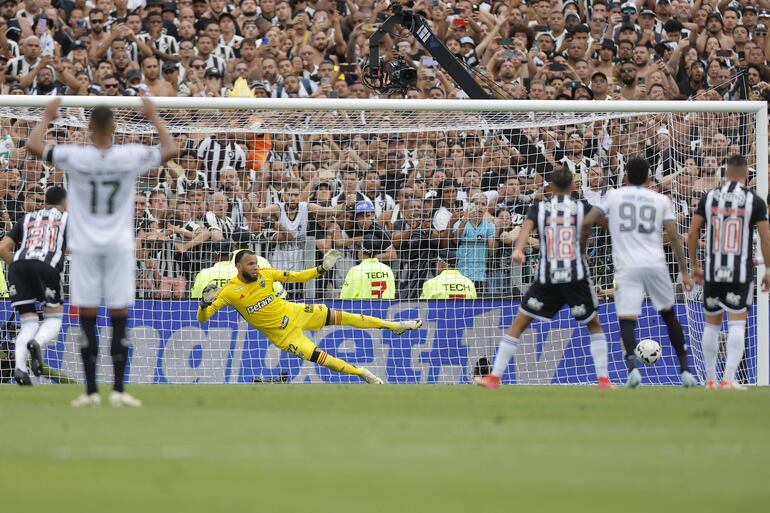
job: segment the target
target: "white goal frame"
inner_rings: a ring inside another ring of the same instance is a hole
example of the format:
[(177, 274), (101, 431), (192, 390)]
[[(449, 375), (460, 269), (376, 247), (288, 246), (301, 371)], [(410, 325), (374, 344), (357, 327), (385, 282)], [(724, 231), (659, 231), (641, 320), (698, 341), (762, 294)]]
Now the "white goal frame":
[[(768, 194), (768, 122), (767, 103), (758, 101), (670, 101), (662, 102), (640, 101), (568, 101), (504, 100), (413, 100), (391, 99), (289, 99), (206, 98), (152, 97), (154, 104), (160, 109), (247, 110), (280, 110), (325, 111), (346, 110), (397, 111), (406, 110), (432, 112), (446, 111), (525, 112), (560, 112), (653, 113), (670, 113), (681, 112), (750, 113), (755, 115), (757, 193), (764, 199)], [(757, 286), (757, 385), (770, 386), (770, 295)], [(103, 105), (119, 108), (141, 108), (141, 99), (135, 97), (63, 96), (62, 107), (87, 108)], [(0, 97), (0, 107), (44, 107), (52, 100), (50, 96), (9, 96)], [(766, 263), (758, 265), (758, 277), (764, 276)]]

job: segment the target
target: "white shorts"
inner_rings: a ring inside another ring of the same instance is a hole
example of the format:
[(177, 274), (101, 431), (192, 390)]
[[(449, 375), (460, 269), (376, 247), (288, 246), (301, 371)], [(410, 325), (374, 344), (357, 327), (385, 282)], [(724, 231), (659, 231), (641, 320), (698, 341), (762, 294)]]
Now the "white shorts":
[(646, 294), (650, 299), (656, 311), (663, 311), (673, 307), (675, 299), (674, 292), (674, 287), (666, 267), (657, 267), (655, 268), (637, 268), (627, 269), (616, 273), (615, 282), (615, 294), (616, 310), (618, 317), (637, 317), (641, 312), (642, 303)]
[(135, 286), (136, 264), (135, 253), (131, 251), (106, 255), (102, 254), (91, 254), (73, 253), (71, 257), (70, 272), (70, 289), (71, 301), (75, 306), (88, 308), (99, 307), (103, 298), (106, 308), (116, 309), (127, 308), (133, 304), (135, 293)]

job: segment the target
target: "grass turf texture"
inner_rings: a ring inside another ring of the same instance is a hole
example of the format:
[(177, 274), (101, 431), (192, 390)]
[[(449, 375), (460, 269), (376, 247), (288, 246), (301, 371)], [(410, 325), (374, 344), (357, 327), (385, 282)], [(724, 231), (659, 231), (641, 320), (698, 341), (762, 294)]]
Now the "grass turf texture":
[(4, 444), (0, 456), (0, 494), (3, 510), (145, 512), (253, 511), (268, 512), (554, 511), (563, 512), (765, 511), (770, 497), (765, 477), (770, 455), (770, 392), (760, 389), (743, 393), (672, 388), (602, 391), (586, 387), (504, 387), (495, 393), (469, 386), (360, 386), (276, 385), (236, 386), (132, 386), (129, 390), (146, 403), (142, 409), (72, 409), (67, 404), (82, 388), (64, 385), (28, 388), (0, 387)]

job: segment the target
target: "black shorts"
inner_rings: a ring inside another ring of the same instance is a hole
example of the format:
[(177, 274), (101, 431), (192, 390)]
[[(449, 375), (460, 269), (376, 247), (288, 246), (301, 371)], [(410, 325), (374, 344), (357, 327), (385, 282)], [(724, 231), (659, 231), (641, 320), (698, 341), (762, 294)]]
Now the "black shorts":
[(61, 306), (63, 299), (60, 272), (46, 263), (35, 260), (22, 260), (11, 263), (8, 273), (9, 294), (12, 306), (17, 309), (20, 313), (35, 312), (35, 303), (39, 302), (45, 306), (50, 307)]
[(754, 288), (754, 284), (752, 280), (747, 283), (735, 283), (713, 282), (705, 281), (703, 288), (704, 311), (708, 314), (717, 314), (725, 310), (732, 313), (741, 313), (753, 304)]
[(531, 317), (543, 320), (549, 320), (555, 316), (565, 304), (569, 305), (572, 316), (580, 323), (587, 323), (596, 315), (597, 301), (592, 283), (585, 279), (576, 282), (544, 285), (537, 281), (533, 282), (522, 301), (520, 309)]

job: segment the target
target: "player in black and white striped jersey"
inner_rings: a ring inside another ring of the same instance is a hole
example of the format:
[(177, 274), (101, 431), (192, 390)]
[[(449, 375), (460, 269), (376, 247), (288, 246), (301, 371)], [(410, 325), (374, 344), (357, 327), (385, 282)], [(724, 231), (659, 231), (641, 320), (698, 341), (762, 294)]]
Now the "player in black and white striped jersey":
[(581, 228), (584, 217), (592, 208), (587, 202), (572, 198), (573, 186), (573, 173), (563, 165), (551, 173), (552, 197), (532, 205), (520, 231), (513, 257), (520, 265), (525, 261), (524, 251), (532, 231), (538, 230), (540, 245), (540, 256), (534, 281), (522, 301), (518, 315), (511, 327), (500, 342), (491, 375), (473, 378), (477, 383), (486, 388), (498, 388), (501, 378), (516, 350), (520, 337), (534, 319), (549, 320), (555, 316), (566, 303), (577, 322), (586, 325), (590, 334), (590, 351), (595, 364), (599, 388), (609, 388), (607, 343), (597, 316), (597, 300), (586, 262), (581, 251)]
[[(766, 202), (745, 186), (749, 169), (743, 156), (736, 155), (728, 158), (725, 175), (726, 182), (703, 196), (693, 217), (688, 237), (688, 250), (695, 280), (703, 284), (704, 307), (706, 322), (704, 328), (702, 344), (706, 374), (706, 388), (717, 389), (717, 374), (716, 365), (723, 311), (727, 312), (728, 321), (727, 352), (721, 387), (729, 389), (744, 389), (735, 380), (736, 371), (743, 356), (745, 344), (744, 336), (749, 307), (753, 301), (753, 235), (755, 226), (759, 236), (762, 255), (766, 263), (770, 263), (770, 230)], [(706, 235), (705, 244), (705, 272), (697, 258), (698, 244), (701, 230), (704, 226)], [(762, 281), (764, 291), (770, 288), (770, 274), (765, 274)]]
[[(27, 364), (28, 356), (32, 357), (32, 373), (39, 377), (43, 369), (41, 347), (57, 337), (62, 323), (63, 304), (61, 278), (66, 248), (66, 233), (68, 217), (66, 210), (66, 191), (60, 187), (51, 187), (46, 192), (46, 208), (27, 213), (0, 242), (0, 256), (9, 266), (8, 276), (10, 299), (20, 318), (20, 329), (16, 340), (14, 377), (18, 385), (32, 385)], [(43, 319), (40, 323), (36, 307), (37, 302), (42, 305)]]
[(136, 263), (133, 216), (136, 178), (162, 164), (179, 153), (176, 144), (150, 100), (143, 97), (143, 115), (157, 130), (160, 147), (135, 144), (114, 144), (115, 126), (114, 112), (106, 106), (94, 107), (89, 118), (90, 144), (46, 144), (46, 128), (58, 115), (59, 98), (52, 101), (47, 105), (40, 121), (31, 132), (26, 143), (28, 153), (55, 165), (67, 174), (69, 202), (69, 243), (72, 255), (70, 272), (71, 302), (79, 307), (82, 336), (81, 352), (86, 378), (86, 392), (71, 403), (74, 407), (97, 406), (101, 401), (96, 384), (96, 361), (98, 356), (97, 313), (103, 299), (109, 311), (113, 329), (111, 348), (115, 381), (109, 402), (114, 406), (138, 406), (142, 403), (125, 392), (123, 384), (128, 355), (126, 340), (128, 309), (134, 300)]

